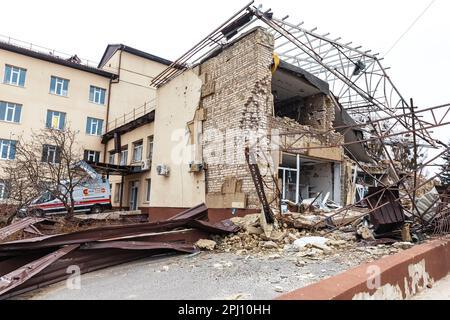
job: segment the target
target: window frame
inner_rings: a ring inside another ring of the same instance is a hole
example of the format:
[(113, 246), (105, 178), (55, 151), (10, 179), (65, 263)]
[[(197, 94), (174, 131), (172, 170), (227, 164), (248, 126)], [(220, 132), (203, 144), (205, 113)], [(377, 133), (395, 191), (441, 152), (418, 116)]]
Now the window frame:
[[(47, 110), (47, 114), (46, 127), (48, 129), (60, 130), (64, 130), (65, 128), (66, 122), (65, 124), (66, 115), (68, 115), (64, 112), (52, 110), (48, 109), (50, 110)], [(56, 129), (53, 125), (53, 120), (55, 116), (58, 120), (58, 121)], [(51, 114), (50, 121), (50, 123), (47, 123), (47, 121), (49, 118), (49, 113)], [(62, 124), (61, 122), (62, 120)]]
[(145, 197), (146, 195), (145, 201), (146, 203), (150, 203), (151, 195), (151, 178), (147, 179), (146, 180), (146, 193)]
[[(12, 65), (6, 64), (5, 65), (5, 70), (3, 82), (5, 84), (11, 85), (19, 87), (25, 87), (25, 85), (27, 69)], [(15, 72), (17, 75), (17, 81), (13, 83), (13, 79)], [(7, 69), (10, 68), (10, 72), (9, 79), (5, 78), (7, 77)], [(23, 85), (21, 85), (22, 81), (21, 80), (22, 75), (23, 77)]]
[(116, 183), (115, 186), (114, 199), (114, 203), (119, 203), (120, 201), (120, 196), (122, 187), (122, 183)]
[(152, 135), (147, 137), (147, 160), (148, 160), (152, 161), (153, 157), (154, 139), (154, 135)]
[[(90, 85), (89, 96), (89, 101), (95, 104), (101, 105), (105, 105), (106, 95), (106, 89), (92, 85)], [(98, 99), (96, 99), (97, 95), (98, 93)], [(91, 94), (92, 92), (92, 96)]]
[[(55, 164), (59, 164), (61, 163), (57, 161), (58, 159), (58, 147), (53, 145), (43, 145), (43, 154), (46, 147), (47, 149), (46, 155), (45, 157), (45, 161), (41, 161), (44, 163)], [(53, 154), (53, 156), (52, 161), (49, 161), (49, 157), (52, 152)], [(42, 160), (44, 160), (43, 158)]]
[[(20, 124), (21, 123), (22, 113), (22, 107), (24, 107), (20, 104), (4, 101), (0, 101), (1, 104), (2, 102), (5, 106), (4, 117), (2, 120), (0, 117), (0, 121), (5, 122), (12, 123), (16, 123)], [(8, 120), (8, 114), (11, 109), (12, 111), (11, 116), (11, 120)], [(14, 121), (16, 120), (16, 114), (19, 114), (18, 119), (18, 121)]]
[[(133, 162), (141, 162), (143, 159), (143, 141), (142, 139), (134, 142), (133, 143), (133, 156), (132, 158)], [(138, 159), (135, 157), (139, 154), (137, 153), (140, 152), (140, 158)]]
[[(90, 150), (85, 150), (86, 154), (85, 160), (91, 162), (95, 162), (99, 161), (101, 153), (100, 151)], [(90, 157), (93, 156), (93, 160), (90, 160)]]
[[(68, 79), (63, 78), (55, 76), (52, 75), (50, 81), (50, 93), (55, 95), (64, 97), (68, 97), (69, 86), (70, 80)], [(55, 79), (55, 86), (53, 89), (52, 86), (52, 79)], [(64, 85), (66, 81), (67, 83), (67, 88), (68, 89), (64, 90)], [(58, 93), (58, 85), (59, 85), (61, 90), (59, 91), (62, 93)], [(54, 88), (54, 92), (53, 90)]]
[[(0, 160), (15, 160), (15, 145), (17, 144), (17, 141), (5, 139), (0, 139)], [(4, 156), (3, 158), (4, 148), (6, 148), (6, 159)], [(10, 157), (13, 153), (14, 157)], [(14, 142), (14, 146), (13, 148), (13, 144)], [(11, 152), (13, 152), (14, 150), (14, 153)]]
[[(122, 148), (122, 149), (119, 155), (119, 159), (118, 163), (120, 166), (124, 166), (128, 165), (128, 147), (126, 148)], [(125, 163), (123, 163), (123, 157), (124, 159), (123, 155), (125, 154), (126, 155), (125, 158)]]
[[(109, 154), (108, 160), (109, 164), (114, 165), (115, 163), (115, 153), (114, 151), (110, 151)], [(112, 162), (111, 160), (112, 158)]]
[[(86, 128), (89, 130), (86, 130), (86, 134), (93, 136), (101, 136), (103, 131), (103, 119), (94, 118), (90, 117), (87, 117), (87, 124)], [(94, 131), (93, 129), (95, 126), (96, 130)]]
[(6, 200), (7, 199), (6, 194), (6, 183), (2, 181), (0, 181), (0, 201)]

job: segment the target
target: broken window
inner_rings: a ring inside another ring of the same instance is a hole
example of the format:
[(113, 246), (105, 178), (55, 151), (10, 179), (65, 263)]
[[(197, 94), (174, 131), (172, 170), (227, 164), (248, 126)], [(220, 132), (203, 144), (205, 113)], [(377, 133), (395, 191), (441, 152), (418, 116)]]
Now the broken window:
[(282, 198), (293, 203), (300, 203), (304, 200), (309, 199), (313, 199), (317, 197), (322, 201), (332, 200), (339, 204), (341, 195), (340, 186), (341, 188), (340, 168), (340, 164), (328, 161), (312, 159), (298, 155), (288, 154), (283, 154), (282, 158), (282, 162), (279, 168), (279, 177), (281, 184)]

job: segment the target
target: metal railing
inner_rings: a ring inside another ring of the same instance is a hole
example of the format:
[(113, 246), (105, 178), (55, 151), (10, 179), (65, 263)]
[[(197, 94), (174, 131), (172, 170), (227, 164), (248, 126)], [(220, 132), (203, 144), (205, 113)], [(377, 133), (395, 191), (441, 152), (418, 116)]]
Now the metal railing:
[(98, 62), (92, 61), (87, 59), (83, 59), (73, 54), (69, 54), (57, 51), (57, 50), (44, 47), (24, 41), (13, 38), (8, 36), (0, 35), (0, 42), (7, 43), (7, 44), (22, 48), (33, 51), (39, 53), (46, 54), (62, 60), (70, 61), (72, 59), (76, 56), (80, 61), (78, 64), (97, 69)]
[(122, 116), (116, 118), (112, 121), (108, 122), (106, 128), (106, 132), (109, 132), (119, 127), (135, 120), (155, 110), (156, 106), (156, 99), (147, 102), (143, 105), (139, 107), (134, 108), (131, 112), (127, 113)]

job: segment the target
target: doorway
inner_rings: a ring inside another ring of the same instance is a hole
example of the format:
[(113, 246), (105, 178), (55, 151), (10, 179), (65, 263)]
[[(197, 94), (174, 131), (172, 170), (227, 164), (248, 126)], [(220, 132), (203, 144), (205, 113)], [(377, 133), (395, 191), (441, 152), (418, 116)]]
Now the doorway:
[(139, 206), (138, 200), (139, 182), (137, 181), (133, 181), (135, 182), (130, 182), (130, 211), (134, 211), (138, 210), (138, 204)]

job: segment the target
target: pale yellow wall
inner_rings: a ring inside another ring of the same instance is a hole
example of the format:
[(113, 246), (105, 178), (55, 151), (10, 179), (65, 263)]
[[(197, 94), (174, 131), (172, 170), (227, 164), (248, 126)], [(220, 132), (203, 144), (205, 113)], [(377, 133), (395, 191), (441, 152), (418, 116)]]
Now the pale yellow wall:
[[(68, 67), (3, 50), (0, 50), (0, 100), (15, 103), (22, 105), (22, 113), (20, 125), (0, 121), (0, 138), (5, 138), (15, 140), (21, 135), (27, 140), (34, 131), (45, 128), (47, 110), (66, 112), (66, 125), (73, 129), (79, 130), (78, 141), (80, 149), (93, 150), (103, 152), (103, 148), (100, 137), (87, 135), (85, 132), (87, 117), (91, 117), (105, 120), (107, 109), (107, 95), (103, 106), (89, 102), (89, 90), (91, 85), (106, 89), (108, 96), (109, 79), (105, 77)], [(3, 83), (5, 68), (5, 64), (21, 67), (27, 70), (25, 88), (9, 85)], [(70, 80), (67, 98), (50, 94), (50, 79), (52, 75)], [(0, 159), (0, 169), (2, 162)]]
[[(168, 66), (125, 52), (117, 51), (111, 59), (113, 68), (119, 65), (119, 59), (121, 65), (119, 73), (120, 77), (120, 82), (112, 84), (112, 92), (110, 105), (109, 118), (110, 128), (114, 128), (117, 118), (117, 124), (123, 124), (123, 117), (125, 113), (130, 120), (131, 113), (135, 108), (139, 108), (145, 104), (154, 100), (156, 96), (156, 90), (150, 87), (151, 79), (164, 70)], [(149, 108), (155, 107), (154, 103), (149, 103)], [(143, 108), (138, 110), (138, 113), (143, 112)], [(105, 65), (109, 67), (109, 60)], [(120, 60), (120, 53), (122, 56)]]
[[(121, 136), (121, 145), (123, 146), (128, 145), (128, 161), (127, 165), (133, 165), (132, 159), (133, 157), (133, 143), (142, 139), (143, 141), (143, 154), (142, 161), (147, 160), (148, 148), (147, 137), (153, 135), (154, 129), (154, 123), (151, 123), (134, 130)], [(123, 197), (123, 207), (129, 207), (129, 186), (131, 181), (139, 181), (139, 207), (149, 207), (150, 203), (146, 201), (146, 193), (147, 189), (146, 180), (151, 178), (151, 171), (147, 171), (142, 173), (134, 175), (126, 176), (125, 181), (125, 187)], [(118, 207), (119, 205), (119, 201), (115, 201), (114, 197), (116, 190), (116, 184), (121, 182), (121, 176), (110, 176), (110, 182), (113, 188), (112, 193), (113, 206)], [(107, 154), (114, 149), (114, 140), (110, 140), (107, 145)], [(117, 153), (115, 156), (115, 164), (118, 164), (119, 156)], [(107, 161), (108, 163), (108, 156)]]
[[(172, 141), (172, 136), (175, 130), (181, 130), (183, 136), (188, 137), (187, 123), (193, 120), (195, 112), (199, 105), (202, 82), (194, 71), (187, 71), (158, 90), (158, 105), (156, 110), (154, 152), (152, 176), (152, 184), (151, 207), (191, 207), (199, 204), (205, 202), (205, 177), (204, 172), (198, 173), (189, 173), (189, 159), (184, 159), (183, 163), (177, 163), (172, 156), (172, 152), (182, 153), (186, 150), (188, 146), (177, 141)], [(169, 165), (170, 171), (170, 175), (167, 177), (157, 175), (155, 167), (161, 164)]]

